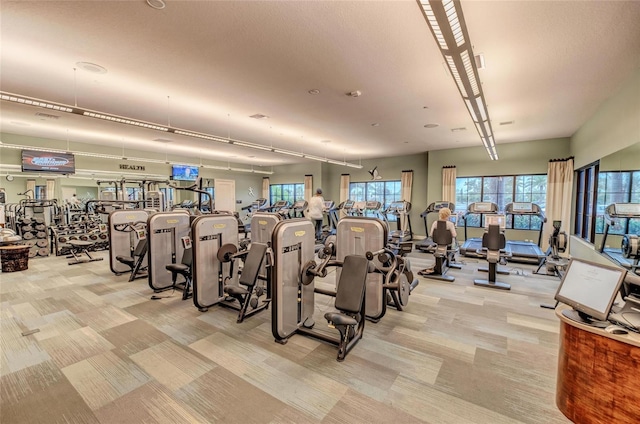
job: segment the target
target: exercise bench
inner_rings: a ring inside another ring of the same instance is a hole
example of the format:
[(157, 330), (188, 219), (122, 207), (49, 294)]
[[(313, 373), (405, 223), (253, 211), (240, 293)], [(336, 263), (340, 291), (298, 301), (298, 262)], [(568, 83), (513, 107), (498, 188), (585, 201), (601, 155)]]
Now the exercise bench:
[[(68, 265), (71, 265), (96, 261), (101, 261), (105, 258), (95, 258), (90, 255), (89, 250), (91, 248), (95, 248), (96, 241), (86, 240), (88, 241), (78, 240), (69, 240), (67, 243), (71, 246), (70, 251), (71, 255), (67, 256), (67, 259), (74, 259), (70, 261), (69, 260)], [(82, 256), (83, 254), (86, 255), (86, 258)]]

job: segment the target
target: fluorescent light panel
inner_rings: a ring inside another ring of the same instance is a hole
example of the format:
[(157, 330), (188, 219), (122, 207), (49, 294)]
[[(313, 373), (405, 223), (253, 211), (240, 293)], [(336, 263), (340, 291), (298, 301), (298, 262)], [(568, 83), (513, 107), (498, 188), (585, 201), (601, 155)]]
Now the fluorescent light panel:
[(291, 156), (300, 157), (304, 157), (304, 154), (300, 152), (295, 152), (286, 150), (278, 149), (273, 149), (274, 152), (277, 153)]
[(478, 77), (477, 65), (473, 54), (470, 40), (459, 0), (417, 0), (419, 5), (437, 43), (469, 113), (476, 126), (478, 133), (492, 160), (498, 159), (489, 116), (480, 81)]
[(240, 141), (235, 141), (234, 139), (233, 144), (233, 145), (250, 148), (259, 150), (268, 151), (273, 151), (273, 149), (272, 148), (268, 146), (264, 146), (251, 143), (248, 143)]

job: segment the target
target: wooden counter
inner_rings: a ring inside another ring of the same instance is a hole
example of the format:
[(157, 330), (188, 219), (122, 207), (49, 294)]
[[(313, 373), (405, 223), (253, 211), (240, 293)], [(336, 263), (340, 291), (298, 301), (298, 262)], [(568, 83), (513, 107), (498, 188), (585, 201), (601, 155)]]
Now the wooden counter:
[(569, 307), (562, 305), (555, 310), (561, 322), (556, 395), (556, 403), (561, 412), (573, 422), (583, 424), (598, 423), (605, 424), (640, 424), (640, 334), (632, 333), (624, 335), (616, 335), (566, 318), (561, 312)]

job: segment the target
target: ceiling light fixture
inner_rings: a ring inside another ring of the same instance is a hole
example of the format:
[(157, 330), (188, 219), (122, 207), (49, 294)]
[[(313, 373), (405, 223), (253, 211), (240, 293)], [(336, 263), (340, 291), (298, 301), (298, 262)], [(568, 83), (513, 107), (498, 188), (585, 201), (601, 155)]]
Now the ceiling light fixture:
[[(305, 154), (304, 157), (308, 159), (324, 162), (328, 162), (328, 160), (326, 157), (322, 157), (311, 155)], [(341, 164), (343, 164), (343, 162), (339, 162)], [(335, 161), (337, 162), (339, 161)]]
[(309, 94), (314, 95), (320, 94), (320, 90), (316, 89), (312, 89), (308, 91)]
[(267, 146), (257, 145), (259, 144), (248, 143), (240, 141), (235, 141), (235, 140), (231, 143), (236, 146), (237, 146), (250, 148), (260, 150), (272, 152), (273, 150), (271, 147)]
[(273, 149), (274, 152), (277, 153), (291, 156), (300, 157), (304, 157), (304, 154), (300, 152), (297, 152), (279, 149)]
[[(100, 112), (47, 101), (0, 91), (0, 100), (21, 104), (60, 111), (107, 121), (111, 122), (160, 131), (164, 133), (170, 133), (227, 144), (232, 143), (236, 145), (262, 151), (271, 151), (291, 156), (303, 157), (304, 155), (300, 153), (283, 150), (277, 151), (269, 147), (228, 138), (171, 127), (110, 114)], [(351, 164), (354, 167), (359, 169), (363, 166)]]
[(459, 0), (417, 0), (419, 5), (449, 69), (467, 109), (475, 124), (481, 139), (492, 160), (497, 160), (498, 156), (493, 138), (493, 132), (487, 108), (478, 73), (478, 69), (472, 50), (470, 39)]

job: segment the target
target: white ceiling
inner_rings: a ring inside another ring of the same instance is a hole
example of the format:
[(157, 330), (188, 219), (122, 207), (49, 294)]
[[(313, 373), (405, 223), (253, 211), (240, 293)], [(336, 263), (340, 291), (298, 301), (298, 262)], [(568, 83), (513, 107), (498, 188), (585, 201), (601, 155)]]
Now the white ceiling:
[[(416, 1), (168, 1), (165, 10), (152, 9), (145, 1), (0, 1), (0, 90), (165, 125), (351, 162), (367, 158), (404, 155), (455, 147), (481, 146), (481, 142)], [(499, 152), (502, 143), (571, 136), (640, 64), (640, 1), (462, 1), (462, 7), (475, 52), (485, 55), (486, 69), (479, 70)], [(0, 130), (4, 132), (134, 149), (263, 166), (306, 161), (298, 158), (141, 129), (58, 112), (59, 119), (42, 119), (32, 107), (0, 102)], [(107, 68), (106, 74), (92, 73), (77, 67), (78, 62), (91, 62)], [(355, 99), (345, 94), (358, 89), (363, 94)], [(270, 116), (259, 121), (248, 117), (256, 113)], [(423, 128), (428, 123), (439, 123), (438, 129)], [(450, 131), (463, 126), (467, 131)]]

